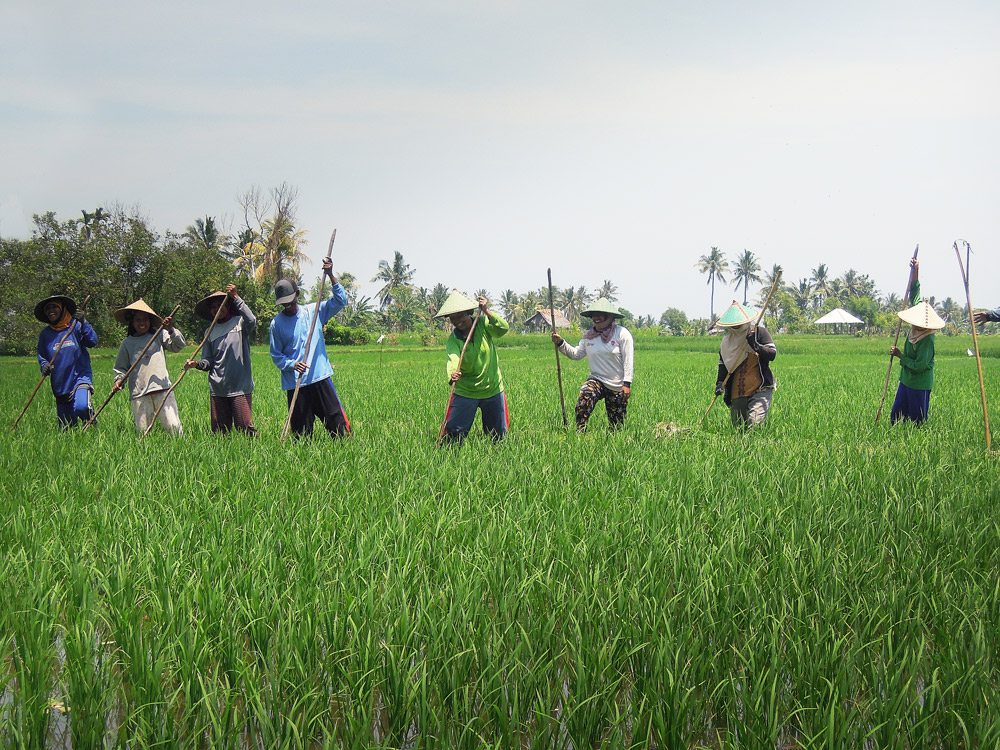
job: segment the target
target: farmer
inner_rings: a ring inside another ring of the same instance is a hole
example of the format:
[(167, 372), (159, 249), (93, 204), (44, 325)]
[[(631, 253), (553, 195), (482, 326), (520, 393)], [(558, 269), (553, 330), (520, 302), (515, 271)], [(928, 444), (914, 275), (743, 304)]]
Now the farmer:
[(227, 433), (234, 428), (250, 435), (258, 435), (252, 421), (252, 395), (254, 388), (251, 366), (251, 335), (256, 325), (256, 317), (238, 293), (235, 285), (229, 284), (225, 292), (213, 292), (198, 302), (194, 311), (199, 317), (216, 323), (207, 330), (201, 360), (186, 360), (185, 369), (195, 368), (207, 372), (210, 391), (210, 422), (213, 433)]
[(624, 423), (633, 375), (633, 338), (629, 331), (616, 322), (623, 314), (607, 299), (601, 298), (579, 314), (593, 320), (593, 327), (586, 332), (578, 346), (573, 347), (554, 331), (550, 336), (562, 354), (573, 360), (587, 359), (591, 374), (581, 387), (575, 411), (577, 431), (585, 431), (589, 419), (598, 401), (604, 399), (610, 429), (616, 430)]
[[(447, 363), (446, 368), (449, 383), (455, 386), (446, 414), (446, 432), (449, 442), (461, 443), (471, 430), (477, 410), (481, 410), (483, 430), (489, 436), (498, 441), (504, 437), (509, 428), (509, 417), (495, 341), (507, 333), (509, 326), (503, 319), (488, 310), (488, 300), (481, 295), (476, 301), (455, 290), (447, 299), (435, 317), (448, 319), (454, 328), (454, 334), (448, 337), (446, 344)], [(474, 325), (473, 311), (478, 307), (483, 320)], [(467, 340), (468, 344), (462, 357), (462, 352)]]
[(975, 324), (982, 325), (988, 322), (996, 322), (1000, 321), (1000, 307), (999, 307), (991, 311), (985, 312), (975, 312), (973, 316)]
[[(347, 304), (347, 294), (334, 275), (331, 258), (323, 258), (323, 271), (331, 281), (331, 297), (326, 301), (303, 305), (298, 304), (299, 289), (295, 281), (290, 279), (279, 279), (274, 288), (276, 302), (284, 308), (272, 321), (270, 327), (270, 355), (281, 373), (281, 385), (291, 406), (297, 377), (301, 374), (301, 384), (291, 416), (290, 427), (295, 436), (311, 436), (315, 418), (319, 418), (332, 437), (350, 435), (350, 425), (332, 381), (332, 368), (329, 361), (323, 336), (323, 325)], [(306, 347), (314, 309), (319, 304), (318, 323), (314, 331), (306, 362)]]
[(724, 401), (730, 408), (731, 420), (734, 427), (750, 428), (765, 424), (775, 387), (775, 380), (770, 368), (770, 362), (776, 358), (777, 350), (770, 334), (763, 325), (752, 326), (759, 312), (734, 301), (716, 324), (726, 330), (720, 348), (715, 396), (724, 395)]
[[(174, 393), (167, 394), (171, 387), (164, 350), (177, 353), (187, 344), (181, 332), (173, 327), (172, 317), (162, 318), (140, 298), (135, 302), (114, 312), (114, 318), (128, 329), (128, 335), (121, 343), (113, 368), (115, 379), (112, 394), (125, 388), (125, 375), (149, 342), (153, 341), (127, 377), (135, 426), (140, 436), (145, 434), (155, 413), (159, 409), (158, 419), (163, 427), (172, 434), (180, 437), (183, 433)], [(154, 331), (162, 325), (162, 329), (153, 337)]]
[(35, 305), (34, 312), (36, 319), (48, 325), (40, 332), (37, 348), (37, 356), (42, 376), (50, 376), (50, 383), (56, 404), (58, 422), (63, 429), (77, 425), (78, 419), (89, 420), (91, 413), (91, 394), (93, 390), (93, 377), (88, 349), (97, 345), (97, 334), (85, 318), (83, 310), (79, 311), (74, 300), (64, 295), (56, 295), (42, 300)]
[(921, 302), (918, 259), (910, 260), (911, 267), (909, 308), (897, 314), (902, 321), (912, 325), (902, 352), (895, 346), (891, 347), (890, 356), (900, 358), (900, 381), (891, 412), (890, 422), (894, 424), (901, 420), (910, 420), (921, 426), (927, 419), (929, 412), (929, 402), (933, 381), (933, 372), (935, 352), (934, 331), (945, 326), (945, 321), (936, 313), (927, 300)]

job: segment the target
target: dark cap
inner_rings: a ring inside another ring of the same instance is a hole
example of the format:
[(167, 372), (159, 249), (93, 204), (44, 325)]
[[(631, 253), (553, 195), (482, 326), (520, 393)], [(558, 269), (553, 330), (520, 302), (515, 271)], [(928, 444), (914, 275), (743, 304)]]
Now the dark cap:
[(295, 281), (288, 279), (281, 279), (274, 285), (274, 292), (277, 304), (285, 304), (296, 300), (300, 291)]

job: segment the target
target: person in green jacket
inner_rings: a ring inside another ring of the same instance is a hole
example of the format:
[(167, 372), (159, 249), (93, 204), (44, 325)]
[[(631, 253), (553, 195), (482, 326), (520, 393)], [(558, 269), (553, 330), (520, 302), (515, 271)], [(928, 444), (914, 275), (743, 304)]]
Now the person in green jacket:
[[(483, 431), (495, 440), (500, 441), (508, 431), (509, 417), (495, 341), (507, 333), (509, 326), (502, 318), (488, 310), (488, 300), (481, 296), (474, 300), (457, 291), (451, 294), (435, 317), (448, 319), (454, 327), (453, 335), (449, 336), (446, 345), (448, 382), (454, 385), (454, 391), (448, 406), (446, 417), (446, 436), (449, 441), (461, 443), (471, 430), (477, 410), (482, 412)], [(472, 313), (478, 307), (481, 314), (477, 321)], [(462, 352), (467, 340), (468, 344), (462, 357)]]
[(930, 393), (933, 386), (933, 373), (935, 350), (934, 331), (944, 327), (945, 323), (926, 300), (921, 301), (918, 273), (919, 263), (915, 257), (911, 260), (910, 293), (909, 303), (913, 306), (897, 314), (902, 321), (912, 325), (902, 352), (894, 345), (890, 350), (890, 356), (899, 358), (901, 367), (899, 387), (892, 407), (890, 420), (893, 425), (902, 420), (909, 420), (921, 426), (928, 418)]

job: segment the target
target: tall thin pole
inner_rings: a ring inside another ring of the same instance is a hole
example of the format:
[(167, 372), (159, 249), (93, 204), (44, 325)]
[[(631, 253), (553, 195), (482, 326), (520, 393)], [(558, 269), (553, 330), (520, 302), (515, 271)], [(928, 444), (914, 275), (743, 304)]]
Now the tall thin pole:
[[(162, 321), (160, 326), (140, 352), (121, 378), (124, 383), (132, 371), (138, 364), (163, 327)], [(81, 431), (85, 431), (94, 424), (98, 416), (113, 398), (118, 391), (112, 390), (108, 397), (83, 427)], [(167, 318), (173, 318), (176, 313), (179, 309), (180, 305), (178, 304)]]
[[(882, 396), (877, 413), (875, 423), (877, 426), (883, 408), (887, 393), (894, 358), (891, 354), (887, 371)], [(912, 265), (902, 303), (904, 310), (909, 304), (909, 300), (913, 277)], [(902, 319), (898, 319), (897, 328), (893, 348), (897, 347), (901, 331)], [(913, 256), (914, 261), (918, 256), (919, 243), (915, 249)]]
[[(320, 306), (323, 302), (326, 274), (325, 269), (321, 277), (317, 299), (315, 303), (311, 322), (302, 361), (307, 361)], [(288, 434), (293, 412), (304, 372), (297, 372), (295, 387), (284, 426), (280, 438), (283, 442)], [(335, 227), (330, 238), (326, 259), (331, 257), (336, 235)]]
[[(29, 399), (11, 427), (11, 432), (14, 431), (29, 407), (48, 374), (44, 374), (36, 385)], [(65, 334), (61, 337), (54, 350), (52, 358), (48, 363), (51, 364), (62, 350), (62, 346), (74, 329), (76, 321), (72, 320), (70, 325)], [(92, 296), (88, 295), (80, 308), (85, 311), (87, 304)]]
[[(559, 354), (559, 345), (554, 345), (557, 367), (557, 374), (563, 423), (564, 428), (568, 428), (568, 423), (566, 411), (561, 373), (561, 366)], [(550, 307), (550, 315), (552, 331), (556, 332), (554, 313), (554, 305), (551, 271), (549, 267), (548, 272), (548, 287)]]
[[(969, 243), (960, 239), (953, 244), (959, 263), (965, 288), (974, 344), (974, 348), (977, 365), (981, 395), (987, 452), (991, 446), (991, 437), (989, 428), (986, 396), (975, 322), (973, 318), (973, 310), (969, 285), (968, 272), (971, 250)], [(966, 262), (964, 266), (958, 246), (958, 242), (962, 242), (967, 250)]]
[[(455, 391), (457, 381), (451, 383), (449, 397), (444, 418), (439, 429), (437, 440), (437, 446), (441, 445), (445, 434), (447, 421)], [(477, 325), (481, 316), (482, 310), (478, 310), (465, 342), (460, 353), (458, 365), (456, 371), (460, 372), (466, 350), (473, 337)]]

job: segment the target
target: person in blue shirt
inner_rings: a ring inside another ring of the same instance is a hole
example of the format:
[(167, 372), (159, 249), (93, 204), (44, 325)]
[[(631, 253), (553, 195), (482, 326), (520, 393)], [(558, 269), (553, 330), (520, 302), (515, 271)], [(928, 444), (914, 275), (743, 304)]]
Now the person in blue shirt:
[(57, 415), (60, 426), (65, 429), (76, 425), (79, 419), (89, 420), (91, 415), (91, 395), (93, 391), (93, 376), (88, 349), (97, 345), (97, 335), (92, 326), (85, 319), (83, 311), (78, 312), (76, 302), (65, 295), (56, 295), (42, 300), (35, 306), (34, 313), (37, 320), (48, 325), (39, 334), (37, 353), (41, 374), (50, 378), (50, 383), (56, 403)]
[(977, 325), (982, 325), (988, 322), (996, 322), (1000, 321), (1000, 307), (999, 307), (991, 311), (985, 312), (975, 312), (973, 315), (974, 320)]
[[(290, 428), (295, 436), (311, 436), (315, 419), (319, 419), (333, 437), (350, 435), (350, 425), (332, 381), (332, 369), (328, 357), (323, 336), (323, 325), (348, 304), (346, 293), (333, 274), (332, 261), (326, 257), (323, 262), (323, 273), (329, 277), (331, 284), (331, 296), (328, 300), (302, 305), (298, 303), (299, 289), (294, 280), (280, 279), (274, 287), (276, 301), (283, 309), (271, 322), (269, 332), (271, 358), (281, 374), (281, 386), (291, 403), (297, 379), (301, 373), (301, 384), (291, 417)], [(306, 359), (306, 346), (314, 308), (318, 303), (319, 307), (318, 318)]]

